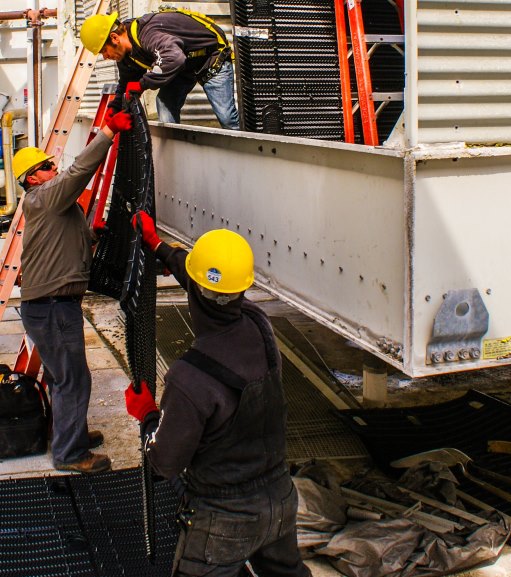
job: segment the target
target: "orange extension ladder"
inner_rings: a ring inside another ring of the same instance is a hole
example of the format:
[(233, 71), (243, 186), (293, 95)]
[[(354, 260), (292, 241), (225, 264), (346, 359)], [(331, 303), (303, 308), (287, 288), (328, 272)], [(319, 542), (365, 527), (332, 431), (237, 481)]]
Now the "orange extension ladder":
[[(98, 201), (92, 222), (92, 228), (95, 230), (101, 229), (104, 222), (103, 216), (114, 171), (117, 158), (119, 142), (119, 136), (117, 133), (113, 140), (113, 145), (110, 147), (106, 157), (97, 169), (90, 188), (85, 189), (77, 201), (82, 208), (86, 217), (90, 215), (97, 198)], [(86, 144), (89, 144), (95, 136), (104, 126), (108, 105), (115, 96), (116, 84), (106, 84), (103, 88), (100, 101)]]
[[(363, 138), (365, 144), (375, 146), (379, 144), (377, 121), (378, 115), (391, 100), (403, 99), (403, 93), (377, 93), (373, 91), (372, 86), (370, 66), (370, 57), (381, 44), (390, 44), (404, 56), (404, 52), (400, 46), (404, 43), (404, 35), (365, 35), (362, 11), (362, 0), (334, 0), (339, 61), (345, 142), (355, 143), (354, 124), (354, 114), (360, 109)], [(404, 0), (387, 0), (397, 9), (402, 31), (404, 31)], [(351, 88), (350, 61), (352, 55), (357, 85), (357, 94), (353, 96)], [(380, 102), (379, 106), (376, 110), (374, 102)]]

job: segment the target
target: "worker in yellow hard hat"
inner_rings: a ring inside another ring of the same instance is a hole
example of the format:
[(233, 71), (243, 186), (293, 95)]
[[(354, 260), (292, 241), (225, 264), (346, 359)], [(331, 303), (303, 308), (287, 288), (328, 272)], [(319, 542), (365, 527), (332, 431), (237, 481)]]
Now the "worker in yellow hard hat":
[(76, 202), (108, 152), (115, 133), (131, 129), (131, 116), (124, 111), (110, 117), (105, 126), (77, 157), (69, 168), (59, 173), (51, 155), (36, 147), (24, 147), (13, 156), (12, 165), (15, 177), (26, 192), (23, 203), (25, 223), (21, 261), (22, 274), (21, 289), (21, 316), (26, 332), (36, 346), (45, 370), (44, 375), (51, 394), (53, 421), (51, 446), (55, 469), (91, 473), (107, 470), (111, 465), (108, 456), (90, 452), (91, 448), (99, 446), (103, 440), (101, 431), (88, 431), (87, 415), (91, 386), (91, 375), (86, 361), (81, 301), (88, 285), (92, 253), (92, 238), (82, 210)]
[(19, 150), (13, 158), (13, 170), (15, 177), (20, 183), (24, 183), (27, 173), (37, 166), (43, 166), (46, 168), (50, 175), (56, 168), (54, 163), (49, 161), (55, 156), (51, 155), (48, 155), (43, 151), (35, 147), (27, 147)]
[(128, 413), (141, 421), (147, 458), (156, 473), (173, 481), (178, 492), (181, 481), (183, 494), (179, 517), (182, 522), (182, 534), (175, 561), (173, 576), (238, 577), (248, 560), (257, 575), (308, 577), (312, 574), (300, 559), (296, 530), (297, 495), (288, 470), (285, 447), (286, 405), (281, 378), (281, 360), (271, 324), (265, 311), (244, 296), (254, 281), (253, 253), (247, 241), (237, 233), (224, 229), (208, 231), (199, 238), (190, 253), (179, 243), (168, 244), (160, 239), (150, 215), (140, 211), (134, 218), (134, 227), (141, 232), (143, 242), (172, 273), (187, 293), (194, 338), (192, 347), (171, 366), (165, 377), (165, 388), (159, 408), (144, 382), (138, 394), (130, 384), (125, 393)]
[(187, 96), (198, 82), (203, 86), (206, 95), (221, 126), (227, 129), (239, 129), (239, 119), (234, 97), (233, 52), (224, 32), (213, 20), (204, 15), (186, 9), (167, 9), (161, 12), (147, 14), (138, 18), (119, 21), (117, 12), (108, 15), (100, 14), (87, 18), (81, 28), (80, 35), (83, 45), (94, 54), (101, 54), (103, 58), (116, 61), (119, 72), (119, 82), (114, 100), (108, 105), (116, 111), (122, 108), (122, 97), (125, 92), (136, 92), (140, 94), (145, 90), (158, 90), (156, 101), (159, 120), (163, 122), (180, 122), (180, 113)]

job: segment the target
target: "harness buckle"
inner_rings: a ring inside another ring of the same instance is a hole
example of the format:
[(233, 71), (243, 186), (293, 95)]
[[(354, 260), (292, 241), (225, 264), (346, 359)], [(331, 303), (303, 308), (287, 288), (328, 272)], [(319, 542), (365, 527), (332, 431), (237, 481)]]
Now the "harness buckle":
[(219, 54), (215, 60), (211, 65), (201, 76), (199, 80), (200, 84), (203, 85), (220, 72), (223, 65), (227, 59), (230, 55), (229, 50), (222, 50)]
[(192, 526), (192, 518), (195, 513), (195, 509), (183, 509), (178, 512), (177, 517), (177, 521), (182, 524), (184, 528), (188, 528)]

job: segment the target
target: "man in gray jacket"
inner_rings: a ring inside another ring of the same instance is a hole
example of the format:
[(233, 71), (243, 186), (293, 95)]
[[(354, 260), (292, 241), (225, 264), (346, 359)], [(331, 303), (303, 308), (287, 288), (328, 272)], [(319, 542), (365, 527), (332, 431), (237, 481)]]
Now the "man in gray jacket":
[(90, 473), (108, 470), (112, 464), (106, 455), (92, 454), (89, 450), (103, 443), (103, 435), (98, 431), (88, 431), (87, 414), (91, 388), (91, 375), (86, 360), (81, 301), (87, 289), (92, 258), (92, 238), (81, 207), (76, 202), (107, 153), (115, 133), (131, 128), (131, 116), (125, 112), (119, 112), (108, 120), (107, 124), (78, 156), (68, 169), (59, 174), (55, 165), (44, 151), (34, 147), (27, 147), (18, 151), (13, 159), (14, 174), (26, 192), (23, 204), (25, 224), (21, 262), (22, 273), (21, 292), (21, 315), (25, 330), (38, 349), (45, 371), (45, 377), (51, 396), (53, 419), (52, 453), (54, 466), (58, 469)]

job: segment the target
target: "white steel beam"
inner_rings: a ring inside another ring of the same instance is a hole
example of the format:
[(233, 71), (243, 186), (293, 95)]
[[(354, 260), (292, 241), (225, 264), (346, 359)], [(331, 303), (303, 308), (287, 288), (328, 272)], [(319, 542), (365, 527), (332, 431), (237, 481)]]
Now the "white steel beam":
[(158, 220), (168, 232), (191, 245), (204, 231), (224, 227), (240, 233), (250, 242), (255, 254), (258, 285), (410, 375), (420, 376), (502, 365), (511, 363), (511, 344), (506, 359), (489, 356), (458, 358), (457, 352), (463, 349), (463, 334), (454, 342), (455, 350), (432, 363), (428, 353), (436, 317), (446, 294), (478, 292), (487, 310), (490, 324), (477, 345), (492, 352), (511, 343), (511, 309), (508, 305), (509, 279), (507, 245), (501, 241), (511, 207), (508, 185), (511, 175), (511, 152), (504, 147), (428, 146), (405, 152), (386, 149), (277, 136), (151, 123)]

